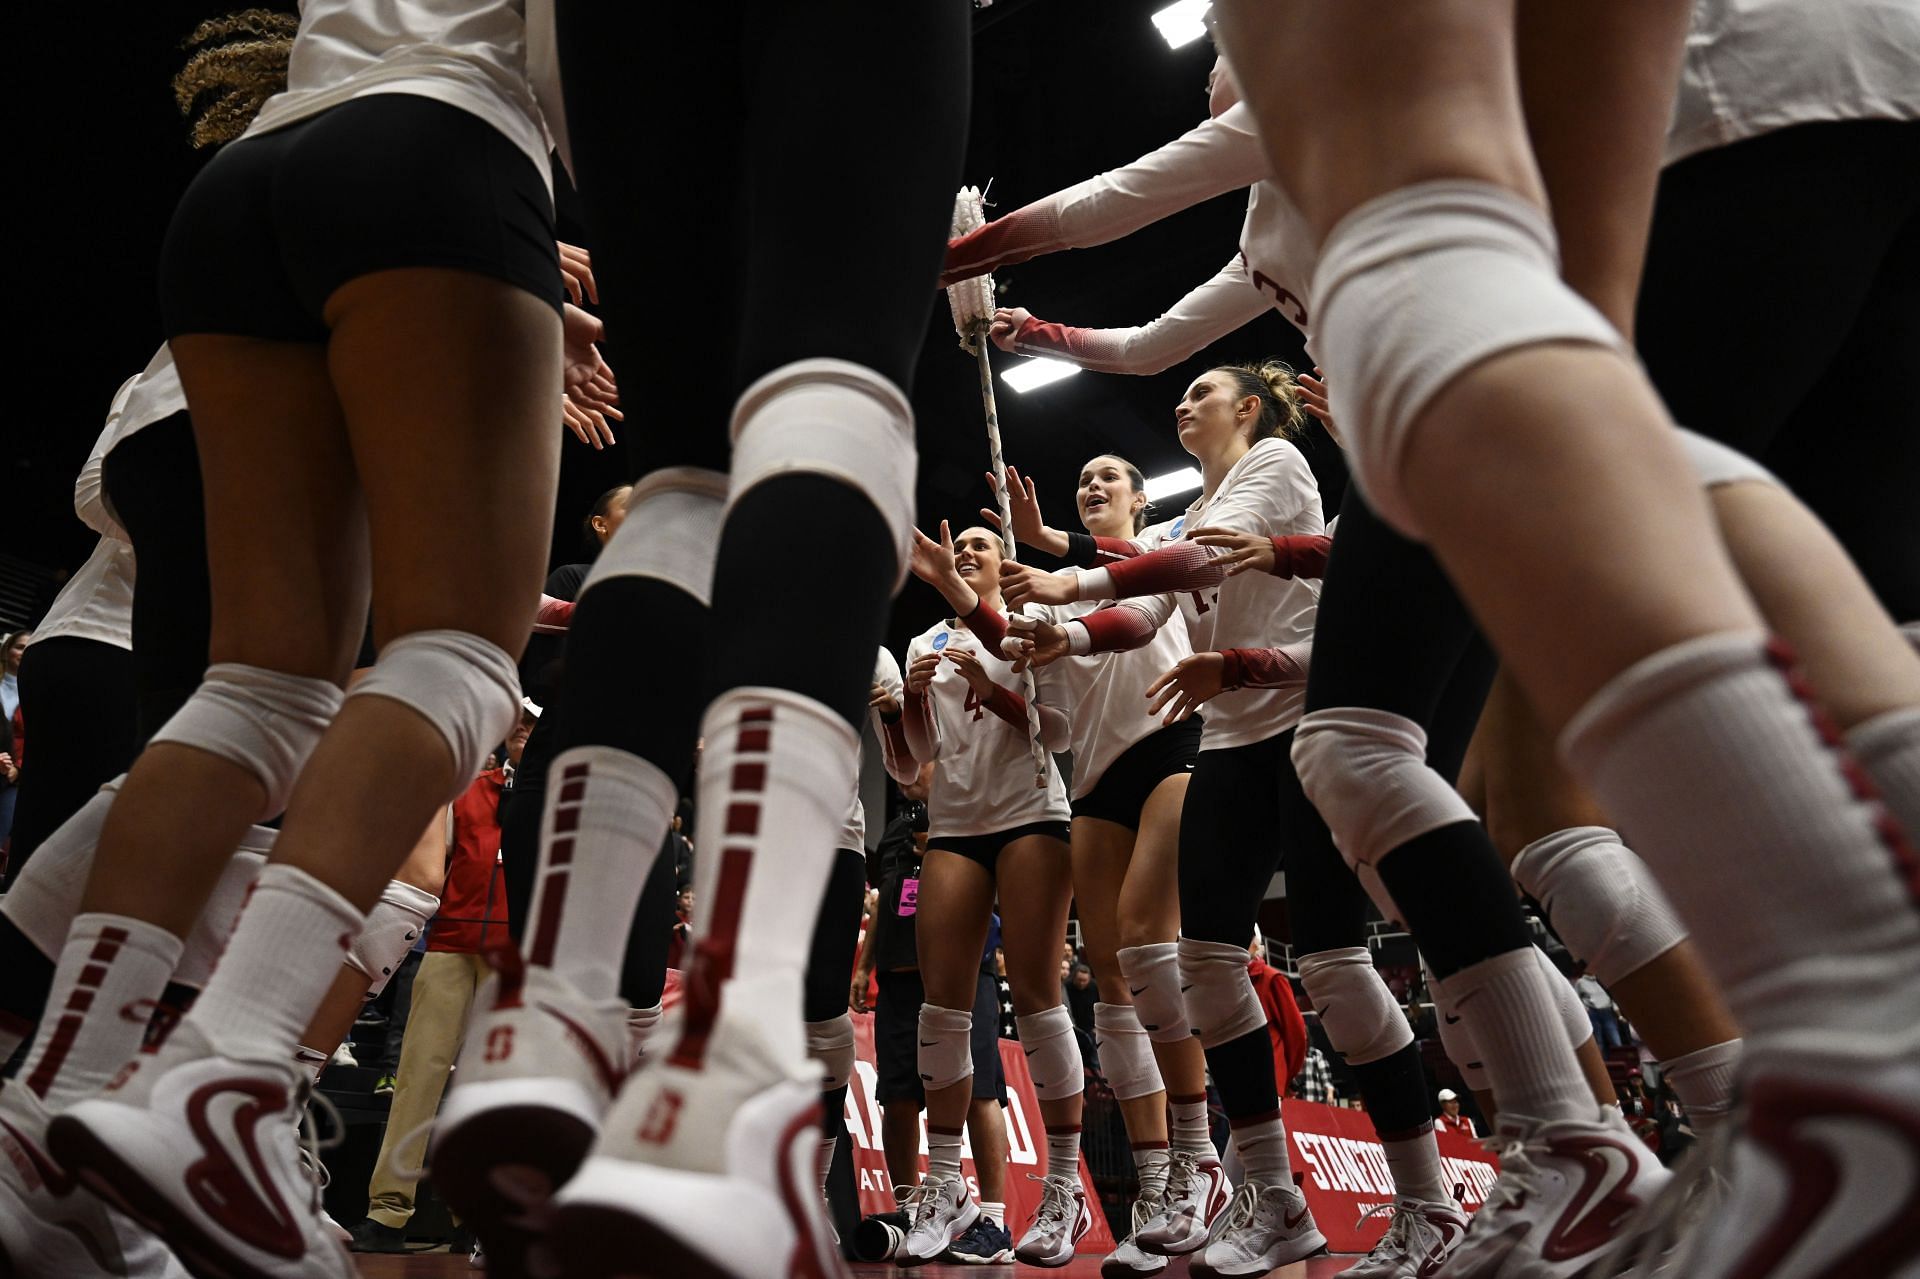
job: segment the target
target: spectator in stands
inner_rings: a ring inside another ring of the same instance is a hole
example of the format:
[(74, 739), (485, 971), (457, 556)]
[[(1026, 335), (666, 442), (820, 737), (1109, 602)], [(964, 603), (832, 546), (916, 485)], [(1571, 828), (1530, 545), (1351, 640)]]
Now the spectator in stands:
[(0, 725), (0, 768), (0, 847), (4, 847), (11, 831), (24, 734), (19, 718), (18, 672), (21, 660), (33, 633), (27, 628), (7, 634), (1, 647), (5, 660), (0, 667)]
[(1440, 1112), (1435, 1121), (1437, 1130), (1458, 1132), (1469, 1137), (1478, 1137), (1473, 1121), (1461, 1112), (1461, 1103), (1458, 1095), (1453, 1089), (1443, 1088), (1437, 1094)]
[(1310, 1046), (1306, 1053), (1302, 1068), (1289, 1084), (1289, 1093), (1304, 1100), (1324, 1104), (1338, 1104), (1339, 1098), (1327, 1058), (1317, 1046)]
[(1267, 963), (1264, 937), (1256, 927), (1249, 951), (1249, 973), (1255, 991), (1266, 1014), (1274, 1059), (1276, 1080), (1291, 1080), (1302, 1071), (1307, 1058), (1308, 1036), (1304, 1020), (1287, 977)]
[(382, 1253), (406, 1252), (406, 1226), (414, 1211), (414, 1191), (424, 1159), (428, 1129), (461, 1046), (473, 996), (490, 972), (482, 954), (488, 947), (507, 944), (507, 903), (501, 869), (500, 798), (510, 767), (517, 763), (539, 715), (525, 702), (519, 723), (504, 747), (504, 765), (486, 769), (451, 806), (452, 839), (440, 910), (430, 925), (427, 948), (415, 980), (410, 1012), (406, 1023), (388, 1123), (369, 1189), (368, 1217), (351, 1230), (354, 1251)]
[(1576, 990), (1587, 1010), (1596, 1044), (1605, 1053), (1624, 1046), (1618, 1016), (1611, 997), (1593, 973), (1589, 972), (1582, 975), (1575, 984)]

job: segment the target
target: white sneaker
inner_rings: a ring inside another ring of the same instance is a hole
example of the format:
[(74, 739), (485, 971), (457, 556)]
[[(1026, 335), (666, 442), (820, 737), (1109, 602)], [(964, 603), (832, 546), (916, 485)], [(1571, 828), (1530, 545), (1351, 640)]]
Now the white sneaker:
[(1238, 1187), (1225, 1213), (1215, 1222), (1205, 1246), (1190, 1260), (1189, 1273), (1195, 1276), (1263, 1276), (1271, 1269), (1298, 1261), (1324, 1248), (1327, 1243), (1315, 1224), (1303, 1194), (1294, 1183), (1264, 1183), (1250, 1181)]
[(894, 1261), (900, 1266), (917, 1266), (940, 1259), (954, 1242), (965, 1236), (981, 1215), (981, 1209), (971, 1196), (964, 1180), (960, 1176), (928, 1174), (913, 1190), (901, 1205), (909, 1217), (909, 1230), (893, 1254)]
[(1134, 1237), (1141, 1250), (1165, 1256), (1185, 1255), (1199, 1250), (1207, 1242), (1211, 1226), (1226, 1209), (1234, 1190), (1217, 1156), (1176, 1149), (1171, 1152), (1167, 1187), (1158, 1214), (1135, 1231)]
[(342, 1041), (335, 1049), (328, 1060), (328, 1065), (345, 1068), (357, 1068), (358, 1064), (350, 1042)]
[(1434, 1273), (1466, 1235), (1469, 1219), (1456, 1203), (1438, 1203), (1397, 1196), (1392, 1204), (1382, 1204), (1362, 1216), (1361, 1221), (1386, 1210), (1392, 1213), (1386, 1233), (1365, 1258), (1342, 1272), (1343, 1279), (1420, 1279)]
[(526, 1274), (526, 1250), (539, 1236), (550, 1195), (577, 1172), (628, 1067), (625, 1002), (585, 1000), (567, 980), (545, 968), (522, 968), (514, 951), (490, 956), (500, 970), (476, 993), (473, 1015), (450, 1089), (435, 1125), (428, 1164), (434, 1189), (456, 1214), (474, 1227), (496, 1279), (518, 1279)]
[(181, 1024), (158, 1053), (137, 1057), (108, 1089), (54, 1117), (47, 1129), (52, 1155), (85, 1185), (121, 1212), (160, 1234), (194, 1273), (216, 1279), (353, 1279), (352, 1257), (327, 1228), (315, 1179), (302, 1167), (295, 1125), (312, 1084), (290, 1060), (246, 1061), (220, 1055), (189, 1020)]
[(1676, 1279), (1687, 1273), (1679, 1268), (1698, 1236), (1718, 1213), (1729, 1195), (1725, 1169), (1730, 1162), (1734, 1125), (1725, 1121), (1699, 1141), (1672, 1169), (1674, 1176), (1664, 1189), (1630, 1217), (1602, 1256), (1592, 1263), (1581, 1279)]
[(64, 1279), (68, 1276), (100, 1274), (146, 1278), (185, 1274), (166, 1248), (151, 1233), (113, 1215), (104, 1202), (88, 1191), (52, 1158), (45, 1141), (50, 1116), (37, 1096), (18, 1080), (0, 1084), (0, 1193), (0, 1274), (27, 1279)]
[(1633, 1213), (1660, 1193), (1672, 1176), (1627, 1124), (1618, 1109), (1601, 1107), (1593, 1120), (1540, 1121), (1503, 1112), (1488, 1143), (1499, 1155), (1501, 1172), (1464, 1238), (1439, 1273), (1447, 1279), (1562, 1279), (1577, 1274), (1599, 1257)]
[(1130, 1231), (1102, 1262), (1102, 1279), (1132, 1279), (1160, 1274), (1171, 1264), (1166, 1256), (1147, 1252), (1139, 1247), (1136, 1236), (1143, 1226), (1154, 1219), (1161, 1209), (1161, 1195), (1142, 1193), (1130, 1207)]
[[(654, 1273), (688, 1279), (764, 1279), (768, 1276), (842, 1277), (848, 1273), (829, 1239), (817, 1185), (820, 1071), (804, 1054), (798, 1019), (800, 1001), (797, 974), (731, 980), (721, 994), (717, 1013), (694, 989), (660, 1029), (675, 1048), (644, 1065), (627, 1080), (581, 1170), (555, 1194), (540, 1257), (570, 1279), (610, 1279), (633, 1274), (637, 1258), (647, 1258)], [(783, 1012), (793, 1020), (793, 1060), (784, 1060), (760, 1026)], [(709, 1026), (703, 1033), (682, 1035), (682, 1026), (699, 1016)]]
[(1074, 1260), (1076, 1243), (1092, 1228), (1092, 1217), (1078, 1178), (1052, 1174), (1041, 1177), (1029, 1173), (1029, 1179), (1042, 1181), (1042, 1198), (1032, 1221), (1015, 1250), (1016, 1260), (1032, 1265), (1052, 1268), (1065, 1265)]

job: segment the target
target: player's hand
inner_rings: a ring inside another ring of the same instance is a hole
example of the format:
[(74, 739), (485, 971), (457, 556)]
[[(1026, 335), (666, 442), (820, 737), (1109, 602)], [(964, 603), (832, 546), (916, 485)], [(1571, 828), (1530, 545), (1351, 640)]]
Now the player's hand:
[(1317, 365), (1313, 374), (1301, 374), (1296, 377), (1296, 383), (1299, 388), (1303, 409), (1321, 421), (1337, 443), (1342, 441), (1332, 413), (1321, 369)]
[(989, 340), (1002, 352), (1015, 353), (1015, 337), (1020, 327), (1028, 320), (1032, 318), (1030, 312), (1024, 308), (1002, 308), (996, 309), (988, 331)]
[(867, 1004), (868, 975), (856, 972), (850, 985), (848, 1006), (851, 1011), (861, 1013), (869, 1011)]
[(941, 659), (940, 652), (924, 653), (910, 661), (905, 680), (905, 688), (909, 693), (924, 694), (937, 672)]
[[(1009, 465), (1007, 471), (1009, 504), (1016, 544), (1037, 547), (1058, 555), (1065, 550), (1065, 538), (1045, 525), (1033, 480), (1019, 473), (1016, 467)], [(980, 512), (984, 520), (991, 526), (1004, 532), (998, 510), (982, 507)], [(989, 488), (997, 492), (996, 478), (992, 472), (986, 472)]]
[(1146, 694), (1150, 701), (1149, 714), (1157, 715), (1165, 708), (1170, 708), (1163, 722), (1170, 725), (1190, 717), (1204, 704), (1222, 691), (1225, 658), (1220, 652), (1202, 652), (1186, 657), (1147, 687)]
[(1072, 574), (1043, 572), (1014, 561), (1003, 561), (1000, 570), (1000, 585), (1003, 598), (1010, 612), (1030, 603), (1056, 605), (1072, 603), (1078, 599), (1078, 579)]
[(602, 410), (584, 408), (563, 392), (561, 403), (564, 425), (581, 441), (599, 450), (616, 442), (613, 431)]
[(583, 300), (598, 304), (597, 285), (592, 271), (590, 253), (586, 249), (563, 242), (556, 242), (561, 273), (568, 293), (575, 305), (581, 305)]
[(954, 542), (948, 521), (942, 520), (939, 526), (939, 538), (937, 542), (917, 529), (913, 530), (913, 544), (910, 550), (910, 570), (917, 577), (945, 593), (953, 583), (962, 581), (956, 566)]
[(1068, 634), (1063, 626), (1014, 612), (1008, 616), (1009, 633), (1002, 646), (1002, 655), (1012, 662), (1016, 673), (1045, 666), (1070, 654)]
[(890, 721), (897, 718), (901, 713), (901, 703), (888, 686), (875, 680), (870, 687), (869, 707), (880, 714), (883, 719)]
[(1230, 577), (1244, 572), (1271, 573), (1275, 563), (1275, 549), (1270, 537), (1222, 527), (1206, 527), (1193, 530), (1187, 539), (1200, 544), (1225, 549), (1226, 553), (1215, 558), (1215, 563), (1224, 566), (1226, 575)]
[(995, 686), (995, 682), (991, 674), (985, 670), (976, 653), (969, 649), (948, 648), (943, 654), (966, 680), (976, 695), (983, 698), (991, 694)]

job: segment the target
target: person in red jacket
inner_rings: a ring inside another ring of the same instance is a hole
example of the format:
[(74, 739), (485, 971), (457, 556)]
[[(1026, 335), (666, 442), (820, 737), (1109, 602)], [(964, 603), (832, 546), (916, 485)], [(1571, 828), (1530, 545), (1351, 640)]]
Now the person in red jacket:
[(1292, 1094), (1290, 1083), (1300, 1072), (1305, 1062), (1308, 1044), (1307, 1029), (1287, 976), (1267, 963), (1264, 936), (1256, 929), (1250, 948), (1249, 973), (1255, 991), (1266, 1014), (1275, 1064), (1275, 1078), (1281, 1082), (1283, 1096)]

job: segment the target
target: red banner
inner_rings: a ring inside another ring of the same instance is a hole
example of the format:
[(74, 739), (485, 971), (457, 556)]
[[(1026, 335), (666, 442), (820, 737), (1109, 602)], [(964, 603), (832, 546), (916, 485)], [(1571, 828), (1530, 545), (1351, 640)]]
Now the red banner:
[[(1023, 1053), (1015, 1041), (1000, 1040), (999, 1047), (1009, 1095), (1005, 1115), (1009, 1152), (1006, 1180), (1006, 1226), (1016, 1240), (1024, 1233), (1040, 1200), (1039, 1183), (1027, 1177), (1042, 1172), (1044, 1134), (1038, 1103)], [(863, 1215), (893, 1211), (896, 1207), (881, 1147), (881, 1107), (874, 1097), (877, 1078), (871, 1014), (853, 1014), (857, 1056), (856, 1069), (848, 1091), (846, 1120)], [(1081, 1240), (1077, 1251), (1101, 1256), (1115, 1248), (1083, 1154), (1078, 1175), (1093, 1215), (1093, 1228)], [(969, 1141), (963, 1138), (962, 1174), (978, 1198), (979, 1184)], [(924, 1112), (920, 1128), (919, 1163), (924, 1172), (926, 1151)]]
[[(1365, 1112), (1290, 1099), (1283, 1103), (1283, 1116), (1292, 1145), (1292, 1162), (1315, 1218), (1332, 1251), (1364, 1253), (1377, 1243), (1388, 1223), (1387, 1212), (1359, 1221), (1370, 1209), (1393, 1202), (1392, 1183), (1383, 1150)], [(1464, 1208), (1470, 1213), (1479, 1209), (1499, 1170), (1496, 1158), (1461, 1132), (1437, 1132), (1443, 1170), (1449, 1184), (1462, 1186)]]

